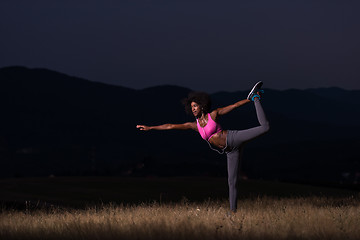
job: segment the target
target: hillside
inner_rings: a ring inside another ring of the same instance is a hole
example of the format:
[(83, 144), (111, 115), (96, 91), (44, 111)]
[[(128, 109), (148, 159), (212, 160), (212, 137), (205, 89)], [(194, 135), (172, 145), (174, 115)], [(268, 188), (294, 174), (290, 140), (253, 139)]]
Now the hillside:
[[(207, 145), (194, 131), (164, 131), (140, 132), (135, 128), (136, 124), (160, 124), (168, 122), (177, 123), (194, 120), (185, 114), (181, 101), (192, 90), (176, 86), (159, 86), (141, 90), (137, 90), (88, 81), (45, 69), (30, 69), (22, 67), (9, 67), (0, 69), (0, 104), (2, 111), (0, 126), (0, 176), (91, 175), (130, 175), (134, 176), (153, 175), (165, 176), (186, 175), (226, 175), (226, 163), (225, 156), (221, 156), (210, 150)], [(360, 143), (360, 91), (349, 91), (335, 88), (327, 89), (290, 90), (282, 91), (267, 89), (263, 99), (263, 105), (271, 125), (271, 131), (266, 135), (248, 144), (243, 163), (243, 169), (250, 178), (289, 179), (295, 180), (310, 179), (340, 180), (342, 172), (350, 172), (349, 182), (359, 170), (360, 154), (356, 151)], [(253, 105), (249, 104), (221, 118), (221, 123), (225, 129), (242, 129), (258, 125)], [(212, 95), (214, 107), (223, 106), (246, 97), (247, 91), (219, 92)]]

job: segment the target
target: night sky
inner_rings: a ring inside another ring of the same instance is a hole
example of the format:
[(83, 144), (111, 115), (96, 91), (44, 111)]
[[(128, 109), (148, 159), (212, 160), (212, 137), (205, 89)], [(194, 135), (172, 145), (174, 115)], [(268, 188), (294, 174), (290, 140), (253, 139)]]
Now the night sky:
[(335, 86), (347, 89), (360, 89), (360, 0), (251, 0), (247, 1), (181, 0), (0, 0), (0, 67), (18, 65), (33, 68), (46, 68), (86, 79), (138, 89), (164, 84), (177, 85), (210, 92), (223, 90), (230, 91), (249, 89), (255, 81), (264, 80), (264, 87), (276, 89), (326, 87)]

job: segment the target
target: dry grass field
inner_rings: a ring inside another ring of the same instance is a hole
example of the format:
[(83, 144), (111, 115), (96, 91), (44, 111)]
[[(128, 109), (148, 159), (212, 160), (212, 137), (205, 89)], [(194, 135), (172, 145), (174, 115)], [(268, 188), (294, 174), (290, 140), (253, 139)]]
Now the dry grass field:
[[(8, 196), (0, 195), (8, 204), (11, 199), (31, 198), (30, 192), (34, 191), (33, 200), (37, 198), (38, 202), (25, 202), (25, 207), (12, 207), (4, 204), (0, 212), (0, 239), (130, 239), (260, 239), (360, 239), (360, 213), (359, 194), (354, 192), (278, 183), (266, 183), (250, 182), (241, 184), (246, 191), (246, 186), (257, 187), (259, 191), (260, 186), (267, 190), (268, 194), (256, 194), (252, 193), (247, 196), (243, 191), (238, 203), (239, 209), (237, 213), (229, 216), (228, 211), (228, 201), (224, 198), (199, 200), (204, 196), (198, 192), (198, 200), (182, 197), (161, 201), (154, 199), (142, 203), (130, 201), (126, 203), (116, 202), (107, 202), (79, 207), (68, 207), (64, 205), (44, 204), (39, 200), (50, 199), (55, 197), (44, 193), (50, 190), (44, 186), (49, 182), (45, 180), (42, 186), (38, 179), (26, 180), (0, 180), (1, 194), (6, 192)], [(209, 192), (211, 188), (204, 189), (202, 185), (212, 183), (216, 191), (216, 181), (189, 179), (182, 180), (186, 183), (193, 182), (194, 186), (188, 188), (202, 189)], [(97, 181), (93, 179), (81, 180), (85, 182), (81, 191), (87, 191), (90, 196), (94, 197), (85, 186), (94, 186)], [(36, 191), (30, 187), (35, 181), (37, 187), (44, 187), (44, 192)], [(147, 180), (133, 180), (138, 181), (140, 190)], [(155, 185), (146, 185), (157, 194)], [(316, 196), (315, 192), (328, 192), (327, 197), (323, 194)], [(177, 179), (169, 189), (173, 188), (181, 180)], [(64, 179), (51, 186), (60, 186), (60, 182), (70, 180)], [(13, 187), (5, 188), (10, 182), (14, 183)], [(280, 193), (282, 191), (289, 193), (286, 195), (269, 193)], [(130, 180), (111, 180), (119, 183)], [(72, 179), (77, 187), (82, 185)], [(220, 180), (219, 187), (223, 185), (223, 180)], [(28, 183), (27, 188), (23, 188), (23, 184)], [(157, 180), (168, 182), (173, 180)], [(23, 191), (24, 195), (15, 189)], [(71, 195), (73, 199), (78, 195)], [(301, 192), (300, 196), (295, 192)]]
[(245, 239), (360, 239), (360, 206), (354, 198), (342, 199), (329, 199), (317, 197), (307, 198), (279, 199), (263, 197), (263, 198), (243, 200), (239, 202), (240, 208), (236, 215), (227, 216), (227, 202), (208, 201), (196, 204), (190, 203), (185, 200), (181, 203), (173, 204), (169, 203), (161, 205), (157, 203), (132, 206), (111, 205), (111, 204), (100, 207), (80, 210), (62, 210), (58, 209), (29, 211), (3, 211), (0, 215), (0, 239), (135, 239)]

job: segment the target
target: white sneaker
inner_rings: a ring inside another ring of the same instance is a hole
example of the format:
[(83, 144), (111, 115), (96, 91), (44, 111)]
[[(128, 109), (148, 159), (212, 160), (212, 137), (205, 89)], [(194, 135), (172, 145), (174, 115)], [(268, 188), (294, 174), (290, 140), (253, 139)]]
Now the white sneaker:
[(247, 97), (248, 100), (252, 100), (252, 97), (260, 90), (262, 85), (264, 84), (262, 83), (264, 82), (261, 81), (257, 82), (249, 93)]

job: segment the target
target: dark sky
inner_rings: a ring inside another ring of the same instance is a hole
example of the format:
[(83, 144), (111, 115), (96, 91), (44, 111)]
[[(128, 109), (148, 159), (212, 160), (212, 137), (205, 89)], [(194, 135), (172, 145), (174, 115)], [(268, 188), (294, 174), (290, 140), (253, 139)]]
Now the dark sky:
[(87, 79), (139, 89), (151, 86), (166, 84), (185, 86), (197, 90), (213, 92), (221, 90), (230, 91), (249, 89), (255, 81), (263, 80), (268, 88), (278, 89), (323, 87), (336, 86), (348, 89), (360, 89), (360, 0), (250, 0), (246, 1), (184, 0), (29, 0), (0, 0), (0, 67), (16, 65), (40, 68), (46, 68)]

